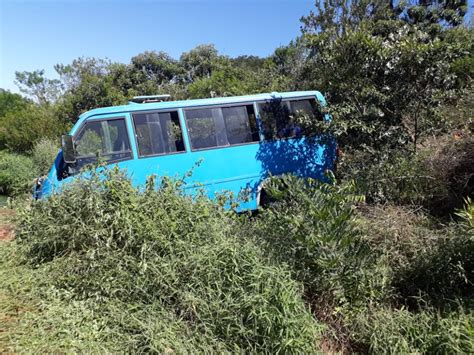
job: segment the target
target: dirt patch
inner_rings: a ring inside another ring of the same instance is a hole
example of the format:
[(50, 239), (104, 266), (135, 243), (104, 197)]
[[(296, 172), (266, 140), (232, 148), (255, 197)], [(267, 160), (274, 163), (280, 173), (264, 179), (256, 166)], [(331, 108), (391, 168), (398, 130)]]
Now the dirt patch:
[(0, 226), (0, 241), (11, 241), (14, 237), (14, 232), (12, 227), (4, 226)]
[(13, 239), (14, 237), (14, 227), (11, 221), (14, 215), (14, 211), (10, 209), (6, 208), (0, 208), (0, 241), (9, 241)]

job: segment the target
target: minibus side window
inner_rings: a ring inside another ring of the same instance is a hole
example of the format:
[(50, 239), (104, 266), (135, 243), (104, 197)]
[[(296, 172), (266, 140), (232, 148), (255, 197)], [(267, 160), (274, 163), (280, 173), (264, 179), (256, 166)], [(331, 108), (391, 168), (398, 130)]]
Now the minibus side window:
[(258, 141), (259, 137), (255, 114), (253, 109), (253, 105), (243, 105), (241, 106), (235, 106), (199, 109), (190, 109), (185, 112), (186, 120), (192, 149), (195, 150), (216, 147), (223, 147), (233, 145), (249, 143)]
[(225, 122), (227, 136), (230, 145), (236, 144), (240, 144), (257, 141), (259, 140), (259, 135), (253, 105), (248, 105), (246, 106), (239, 106), (222, 108), (223, 117)]
[(170, 112), (153, 112), (134, 114), (133, 118), (137, 140), (138, 149), (140, 157), (181, 152), (185, 150), (182, 132), (177, 111)]
[(199, 109), (186, 111), (186, 120), (190, 138), (192, 149), (201, 149), (226, 145), (228, 145), (227, 138), (225, 132), (225, 126), (223, 122), (221, 110), (218, 107), (213, 109)]
[(323, 117), (320, 111), (315, 99), (306, 99), (283, 101), (280, 99), (276, 99), (259, 104), (259, 109), (260, 115), (264, 129), (264, 136), (266, 140), (300, 137), (304, 135), (308, 135), (312, 133), (308, 128), (314, 120), (322, 120)]
[(132, 158), (132, 154), (126, 127), (124, 119), (114, 119), (112, 120), (93, 121), (87, 122), (76, 138), (75, 143), (77, 158), (77, 168), (80, 168), (87, 164), (97, 162), (97, 157), (99, 156), (108, 163)]
[(301, 100), (292, 100), (288, 101), (292, 115), (294, 116), (294, 119), (300, 126), (304, 135), (309, 135), (315, 133), (311, 131), (311, 126), (314, 121), (324, 121), (324, 115), (322, 111), (322, 108), (315, 99), (303, 99)]

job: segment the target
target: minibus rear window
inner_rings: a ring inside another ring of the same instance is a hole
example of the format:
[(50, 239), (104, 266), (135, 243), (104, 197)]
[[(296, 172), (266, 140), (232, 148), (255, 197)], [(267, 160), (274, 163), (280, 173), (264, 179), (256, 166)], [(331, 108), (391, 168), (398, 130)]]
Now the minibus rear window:
[(177, 111), (169, 112), (151, 112), (132, 115), (135, 127), (135, 132), (137, 139), (138, 150), (141, 157), (146, 156), (168, 154), (185, 151), (181, 127)]
[(262, 122), (264, 130), (264, 135), (266, 140), (288, 138), (304, 136), (312, 133), (309, 127), (311, 127), (311, 122), (323, 119), (321, 111), (315, 99), (302, 99), (283, 101), (280, 99), (276, 99), (259, 104), (259, 112)]
[(196, 150), (217, 147), (221, 147), (255, 142), (259, 140), (259, 135), (253, 105), (243, 105), (241, 106), (235, 106), (211, 108), (195, 109), (187, 110), (185, 113), (192, 150)]

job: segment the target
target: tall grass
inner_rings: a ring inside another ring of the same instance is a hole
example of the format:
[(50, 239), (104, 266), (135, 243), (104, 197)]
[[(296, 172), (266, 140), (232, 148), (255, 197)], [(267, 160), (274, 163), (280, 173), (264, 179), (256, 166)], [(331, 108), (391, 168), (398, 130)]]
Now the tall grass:
[(474, 243), (471, 230), (461, 222), (457, 224), (453, 223), (446, 225), (440, 224), (425, 214), (406, 207), (394, 206), (374, 206), (365, 208), (362, 223), (362, 229), (370, 246), (371, 250), (386, 259), (386, 264), (390, 271), (389, 279), (395, 297), (407, 306), (418, 306), (418, 300), (422, 295), (423, 301), (439, 307), (447, 306), (450, 302), (459, 298), (465, 298), (474, 292)]
[(415, 313), (403, 308), (378, 307), (359, 314), (353, 325), (355, 342), (368, 344), (368, 350), (374, 353), (381, 353), (404, 354), (410, 353), (431, 354), (435, 353), (444, 354), (469, 354), (474, 352), (474, 311), (465, 311), (462, 307), (454, 312), (442, 314), (435, 309), (427, 308)]
[[(255, 215), (238, 215), (224, 209), (225, 198), (210, 202), (203, 192), (193, 197), (185, 195), (182, 188), (185, 179), (150, 179), (142, 189), (133, 187), (125, 171), (102, 169), (82, 175), (60, 192), (43, 201), (34, 201), (20, 209), (16, 240), (2, 251), (0, 279), (3, 300), (2, 313), (12, 319), (0, 344), (9, 351), (76, 352), (289, 352), (313, 353), (321, 350), (402, 353), (442, 353), (471, 352), (473, 348), (473, 271), (472, 204), (459, 213), (460, 221), (442, 225), (421, 212), (398, 206), (366, 206), (353, 183), (324, 183), (287, 176), (269, 181), (265, 188), (272, 204)], [(24, 309), (19, 316), (15, 309)]]
[(312, 297), (329, 297), (332, 303), (339, 306), (348, 302), (353, 303), (364, 298), (367, 291), (367, 271), (375, 265), (368, 248), (357, 227), (357, 214), (355, 204), (363, 202), (363, 196), (357, 195), (355, 185), (351, 183), (342, 184), (330, 183), (322, 183), (312, 179), (304, 180), (291, 176), (286, 176), (280, 179), (272, 179), (265, 188), (275, 202), (272, 207), (263, 211), (253, 225), (255, 234), (266, 250), (281, 262), (290, 265), (295, 278), (303, 282)]
[(47, 138), (42, 138), (35, 144), (31, 153), (32, 158), (38, 175), (46, 175), (51, 168), (57, 155), (59, 150), (59, 143)]
[(9, 153), (5, 151), (0, 151), (0, 194), (3, 194), (13, 196), (18, 196), (27, 192), (31, 191), (31, 187), (33, 186), (33, 181), (36, 176), (36, 170), (32, 159), (29, 157), (21, 155)]
[[(27, 261), (36, 267), (50, 265), (49, 275), (51, 287), (67, 297), (68, 302), (79, 302), (94, 315), (93, 319), (118, 333), (123, 342), (122, 346), (129, 351), (163, 351), (188, 348), (185, 338), (198, 339), (188, 344), (209, 350), (280, 352), (284, 351), (310, 351), (315, 348), (322, 326), (315, 322), (302, 299), (299, 284), (291, 279), (290, 273), (285, 267), (272, 262), (252, 240), (236, 236), (234, 232), (242, 222), (238, 217), (200, 195), (192, 199), (178, 190), (183, 181), (165, 179), (157, 186), (152, 178), (142, 191), (135, 189), (125, 174), (115, 169), (92, 174), (87, 178), (80, 179), (60, 194), (43, 201), (34, 202), (30, 209), (22, 211), (17, 240)], [(111, 338), (103, 332), (106, 340)]]

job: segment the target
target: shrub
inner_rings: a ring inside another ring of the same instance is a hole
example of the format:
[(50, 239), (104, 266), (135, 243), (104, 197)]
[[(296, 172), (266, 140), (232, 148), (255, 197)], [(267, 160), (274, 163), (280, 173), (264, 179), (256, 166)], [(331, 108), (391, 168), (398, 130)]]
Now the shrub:
[(446, 217), (453, 213), (457, 208), (461, 208), (465, 197), (472, 195), (474, 188), (474, 164), (474, 137), (466, 132), (459, 131), (453, 135), (449, 135), (425, 140), (420, 146), (418, 152), (399, 151), (375, 154), (359, 151), (344, 156), (338, 173), (342, 179), (355, 179), (360, 193), (365, 194), (368, 202), (377, 203), (390, 203), (422, 206), (438, 217)]
[(337, 307), (349, 304), (355, 308), (368, 297), (379, 295), (383, 290), (383, 285), (374, 273), (375, 262), (370, 255), (368, 247), (358, 230), (356, 222), (355, 203), (360, 202), (362, 198), (355, 194), (355, 187), (353, 183), (338, 185), (334, 183), (323, 183), (311, 179), (305, 180), (290, 176), (286, 176), (280, 179), (272, 179), (266, 186), (266, 191), (275, 201), (271, 207), (261, 212), (255, 222), (253, 231), (266, 249), (278, 261), (289, 265), (293, 271), (294, 277), (305, 284), (307, 295), (312, 301)]
[(432, 177), (428, 176), (426, 171), (420, 169), (420, 161), (421, 157), (413, 154), (407, 151), (400, 151), (380, 153), (370, 153), (362, 151), (356, 151), (344, 156), (339, 167), (338, 174), (341, 179), (354, 179), (357, 183), (359, 193), (364, 194), (369, 203), (381, 203), (390, 202), (400, 204), (412, 204), (420, 202), (424, 198), (425, 186), (432, 183)]
[(378, 205), (360, 208), (360, 230), (370, 247), (371, 252), (381, 262), (377, 267), (384, 267), (387, 280), (387, 298), (381, 302), (366, 302), (366, 308), (350, 309), (346, 312), (346, 325), (351, 335), (351, 341), (354, 348), (369, 352), (412, 353), (471, 353), (474, 345), (472, 338), (474, 330), (472, 326), (474, 318), (471, 296), (474, 291), (474, 260), (472, 256), (474, 251), (474, 244), (467, 220), (467, 209), (459, 214), (467, 221), (456, 224), (440, 225), (419, 209), (415, 210), (406, 206)]
[(375, 206), (365, 209), (362, 224), (362, 229), (373, 253), (385, 259), (388, 267), (390, 283), (396, 303), (402, 303), (411, 307), (419, 308), (420, 296), (423, 302), (439, 307), (449, 307), (449, 303), (457, 298), (466, 299), (474, 292), (474, 242), (471, 231), (463, 224), (437, 225), (420, 211), (416, 212), (406, 207), (394, 206)]
[(456, 213), (457, 215), (461, 220), (459, 221), (459, 225), (460, 227), (466, 234), (471, 235), (471, 239), (474, 239), (474, 204), (470, 197), (465, 198), (465, 204), (463, 209), (461, 209)]
[(429, 308), (417, 313), (410, 312), (406, 309), (393, 309), (386, 307), (379, 307), (360, 314), (353, 325), (354, 341), (368, 345), (368, 350), (372, 353), (391, 353), (395, 354), (422, 353), (472, 353), (474, 349), (474, 313), (465, 311), (461, 308), (453, 312), (443, 315), (435, 310)]
[(418, 167), (432, 177), (432, 183), (425, 187), (425, 193), (426, 197), (422, 204), (435, 215), (440, 216), (445, 216), (454, 212), (454, 210), (462, 207), (464, 198), (470, 196), (474, 193), (474, 135), (465, 131), (460, 130), (450, 135), (426, 140), (420, 154), (425, 155)]
[(36, 143), (33, 149), (32, 154), (32, 158), (39, 175), (46, 175), (49, 171), (58, 153), (59, 148), (57, 143), (50, 139), (43, 138), (38, 142)]
[(0, 133), (0, 149), (7, 149), (14, 152), (21, 153), (27, 153), (31, 151), (36, 143), (43, 138), (48, 138), (53, 139), (66, 130), (66, 126), (56, 118), (56, 114), (53, 107), (49, 106), (39, 106), (30, 104), (20, 110), (7, 112), (1, 120)]
[[(17, 237), (27, 261), (37, 266), (51, 265), (49, 284), (69, 297), (66, 302), (93, 302), (94, 306), (87, 306), (95, 321), (115, 330), (114, 338), (122, 339), (125, 351), (167, 351), (182, 348), (186, 338), (201, 339), (206, 350), (249, 351), (314, 351), (318, 334), (321, 329), (304, 305), (298, 284), (292, 280), (286, 268), (271, 262), (252, 240), (237, 237), (236, 233), (243, 223), (236, 215), (211, 202), (201, 194), (191, 200), (179, 188), (183, 182), (165, 179), (156, 188), (154, 180), (150, 178), (145, 189), (137, 190), (123, 172), (107, 169), (79, 179), (61, 193), (43, 201), (33, 202), (31, 208), (22, 212)], [(109, 339), (110, 334), (104, 333), (102, 338)], [(178, 329), (177, 335), (168, 329)]]
[(399, 277), (403, 270), (411, 265), (415, 260), (420, 259), (426, 256), (427, 251), (435, 247), (444, 234), (444, 230), (437, 230), (433, 222), (426, 215), (421, 212), (406, 206), (384, 205), (367, 205), (360, 209), (360, 229), (370, 246), (371, 251), (380, 256), (385, 256), (386, 260), (392, 271), (391, 278), (395, 278)]
[(274, 178), (266, 185), (266, 193), (270, 195), (272, 202), (269, 208), (261, 211), (247, 233), (255, 235), (269, 255), (280, 263), (289, 265), (294, 277), (305, 285), (305, 295), (317, 319), (329, 326), (323, 334), (324, 344), (332, 351), (346, 351), (357, 350), (351, 340), (351, 327), (352, 317), (357, 318), (360, 313), (365, 311), (368, 304), (382, 304), (390, 295), (390, 279), (385, 259), (371, 249), (361, 230), (356, 206), (363, 200), (356, 193), (356, 186), (352, 183), (338, 184), (299, 179), (292, 176), (286, 176), (278, 179)]
[(31, 191), (33, 180), (36, 175), (36, 170), (32, 159), (26, 156), (4, 152), (0, 152), (0, 193), (12, 196), (16, 196)]

